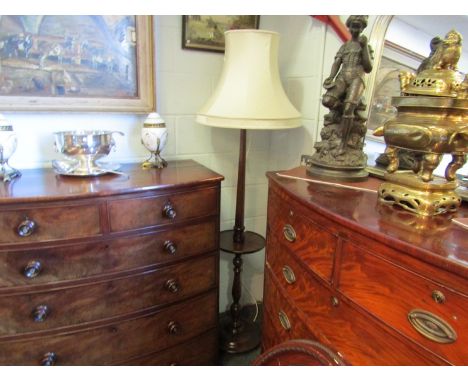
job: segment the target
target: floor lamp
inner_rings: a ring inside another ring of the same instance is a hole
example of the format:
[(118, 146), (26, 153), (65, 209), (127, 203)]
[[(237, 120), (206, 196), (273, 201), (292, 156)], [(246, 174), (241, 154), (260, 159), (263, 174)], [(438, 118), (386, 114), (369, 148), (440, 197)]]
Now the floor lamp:
[(222, 74), (214, 93), (197, 114), (196, 119), (198, 123), (215, 127), (240, 129), (240, 146), (238, 170), (235, 224), (233, 230), (223, 231), (220, 236), (220, 247), (223, 251), (234, 254), (234, 277), (232, 290), (233, 302), (230, 309), (230, 321), (221, 328), (220, 347), (230, 353), (241, 353), (255, 348), (260, 343), (260, 333), (253, 324), (242, 320), (240, 316), (241, 278), (242, 256), (264, 249), (265, 241), (261, 235), (253, 232), (245, 231), (244, 218), (246, 151), (246, 133), (248, 129), (261, 130), (288, 129), (301, 126), (301, 116), (288, 99), (281, 84), (278, 67), (279, 33), (261, 30), (233, 30), (225, 32), (226, 47)]

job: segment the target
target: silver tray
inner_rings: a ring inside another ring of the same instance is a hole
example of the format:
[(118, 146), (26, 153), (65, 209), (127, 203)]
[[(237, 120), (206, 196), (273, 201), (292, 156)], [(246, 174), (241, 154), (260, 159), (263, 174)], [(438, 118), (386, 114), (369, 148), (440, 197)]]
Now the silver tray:
[(97, 166), (90, 169), (77, 168), (78, 162), (67, 160), (53, 160), (52, 165), (55, 172), (60, 175), (82, 177), (98, 176), (111, 173), (115, 173), (120, 167), (120, 163), (108, 162), (96, 162)]

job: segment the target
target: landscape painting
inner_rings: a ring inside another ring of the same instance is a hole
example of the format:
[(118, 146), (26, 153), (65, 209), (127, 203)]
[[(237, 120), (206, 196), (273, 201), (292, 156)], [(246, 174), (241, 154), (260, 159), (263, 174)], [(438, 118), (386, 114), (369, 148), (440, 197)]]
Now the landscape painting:
[[(141, 99), (141, 70), (150, 75), (144, 79), (152, 83), (152, 73), (147, 73), (152, 63), (152, 47), (148, 32), (151, 22), (139, 20), (137, 16), (122, 15), (116, 16), (103, 15), (95, 16), (46, 16), (17, 15), (13, 16), (0, 16), (0, 103), (5, 99), (10, 106), (21, 106), (21, 101), (25, 96), (30, 106), (53, 103), (47, 98), (76, 100), (76, 102), (65, 102), (68, 108), (80, 107), (80, 100), (86, 99), (83, 105), (92, 105), (93, 98), (100, 109), (106, 110), (106, 99), (122, 100), (126, 106), (125, 100), (133, 101)], [(118, 103), (110, 108), (117, 107)]]
[(259, 16), (251, 15), (191, 15), (187, 16), (183, 16), (183, 30), (182, 47), (186, 49), (192, 49), (205, 50), (219, 52), (224, 52), (225, 46), (224, 32), (233, 29), (258, 29), (259, 21)]

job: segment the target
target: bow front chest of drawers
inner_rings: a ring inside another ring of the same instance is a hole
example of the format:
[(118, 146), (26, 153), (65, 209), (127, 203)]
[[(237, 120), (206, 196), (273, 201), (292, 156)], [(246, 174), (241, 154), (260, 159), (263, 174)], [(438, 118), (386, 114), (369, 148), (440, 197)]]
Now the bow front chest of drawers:
[(217, 354), (218, 270), (220, 188), (221, 176), (192, 161), (178, 161), (161, 170), (142, 170), (138, 164), (122, 166), (122, 171), (129, 176), (108, 175), (92, 178), (67, 177), (55, 175), (51, 169), (25, 170), (22, 177), (6, 184), (0, 184), (0, 365), (168, 365), (172, 364), (195, 365), (216, 363)]
[[(289, 339), (312, 339), (329, 348), (343, 363), (358, 365), (468, 365), (468, 226), (463, 226), (468, 220), (468, 208), (462, 207), (451, 222), (446, 216), (424, 219), (377, 203), (377, 193), (356, 188), (345, 188), (321, 182), (305, 181), (305, 167), (282, 173), (288, 177), (268, 172), (269, 182), (268, 219), (264, 298), (264, 314), (262, 346), (264, 350)], [(371, 178), (365, 186), (374, 184), (374, 190), (379, 181)]]

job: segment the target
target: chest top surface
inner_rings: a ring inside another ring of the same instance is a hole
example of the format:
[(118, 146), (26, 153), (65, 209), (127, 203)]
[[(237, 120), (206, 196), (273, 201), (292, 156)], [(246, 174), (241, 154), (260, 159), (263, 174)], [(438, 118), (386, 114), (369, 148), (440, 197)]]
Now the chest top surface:
[[(325, 216), (331, 222), (373, 239), (385, 245), (464, 276), (468, 278), (468, 228), (462, 224), (468, 222), (468, 209), (464, 202), (452, 219), (445, 215), (425, 219), (402, 210), (398, 210), (390, 206), (380, 204), (377, 199), (377, 193), (371, 190), (376, 189), (381, 181), (371, 177), (365, 182), (353, 184), (352, 188), (347, 188), (323, 182), (309, 181), (298, 178), (307, 178), (305, 167), (301, 167), (289, 171), (279, 172), (284, 175), (288, 174), (293, 176), (284, 177), (275, 172), (267, 173), (270, 183), (270, 188), (286, 193), (287, 197), (294, 199), (320, 215)], [(369, 189), (363, 191), (360, 187)]]
[(183, 160), (179, 161), (171, 161), (165, 169), (142, 169), (140, 163), (123, 164), (119, 170), (127, 175), (106, 174), (96, 177), (77, 177), (57, 175), (51, 168), (41, 169), (24, 170), (22, 176), (8, 183), (0, 183), (0, 204), (56, 200), (74, 199), (122, 194), (141, 191), (155, 191), (175, 188), (193, 187), (218, 183), (225, 178), (192, 160)]

